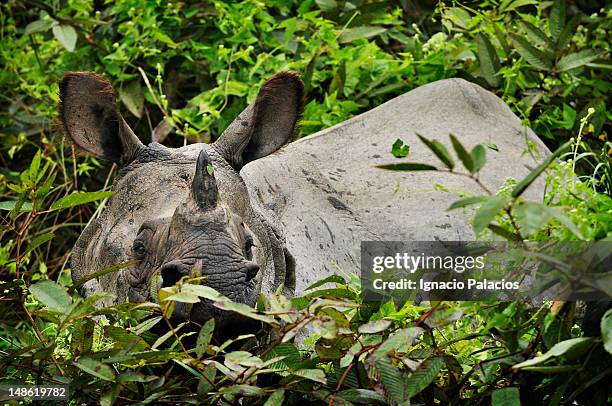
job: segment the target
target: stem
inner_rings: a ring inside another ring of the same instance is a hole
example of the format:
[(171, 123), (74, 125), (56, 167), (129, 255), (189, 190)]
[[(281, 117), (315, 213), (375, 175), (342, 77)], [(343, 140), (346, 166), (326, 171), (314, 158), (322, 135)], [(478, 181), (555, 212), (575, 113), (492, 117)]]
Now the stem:
[[(28, 310), (25, 304), (25, 297), (21, 293), (20, 289), (20, 299), (21, 305), (29, 320), (34, 330), (36, 335), (41, 342), (46, 343), (46, 341)], [(53, 362), (63, 377), (64, 373), (65, 374), (63, 369), (61, 367), (54, 355), (52, 353), (51, 358)]]
[(229, 94), (228, 93), (229, 85), (229, 81), (231, 73), (232, 64), (233, 56), (236, 48), (232, 48), (229, 58), (227, 73), (224, 85), (224, 101), (220, 108), (219, 109), (219, 113), (221, 113), (226, 107), (228, 103)]
[(335, 390), (331, 397), (329, 402), (329, 406), (333, 406), (333, 404), (340, 389), (348, 373), (352, 368), (355, 364), (354, 360), (345, 370), (339, 381)]
[(574, 148), (572, 164), (572, 171), (575, 172), (576, 159), (578, 148), (582, 140), (582, 135), (584, 127), (586, 124), (591, 115), (595, 112), (593, 108), (589, 108), (587, 112), (587, 115), (580, 120), (580, 125), (578, 134), (576, 142)]
[(146, 75), (145, 71), (139, 66), (137, 68), (143, 78), (144, 81), (146, 86), (154, 100), (157, 106), (164, 115), (166, 117), (170, 117), (169, 113), (162, 106), (153, 89), (147, 76)]
[(163, 313), (162, 311), (162, 317), (172, 332), (173, 335), (181, 347), (183, 351), (187, 357), (188, 358), (190, 357), (188, 352), (184, 346), (182, 342), (176, 333), (175, 329), (174, 329), (169, 321)]
[[(514, 217), (511, 212), (510, 208), (506, 208), (505, 211), (509, 218), (511, 222), (511, 223), (515, 229), (517, 234), (521, 241), (524, 241), (525, 239), (521, 233), (520, 229)], [(513, 200), (511, 205), (513, 205), (514, 204), (516, 200)]]

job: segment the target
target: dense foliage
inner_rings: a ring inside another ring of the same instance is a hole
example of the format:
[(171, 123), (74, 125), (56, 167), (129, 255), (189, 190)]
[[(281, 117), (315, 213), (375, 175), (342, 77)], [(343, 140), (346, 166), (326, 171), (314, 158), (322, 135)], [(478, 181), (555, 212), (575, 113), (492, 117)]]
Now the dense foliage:
[[(554, 302), (535, 308), (521, 302), (362, 303), (358, 278), (338, 276), (312, 287), (304, 297), (288, 299), (280, 295), (260, 300), (255, 310), (231, 302), (192, 280), (161, 292), (157, 303), (95, 309), (94, 298), (79, 298), (70, 277), (69, 253), (80, 231), (103, 209), (115, 168), (90, 157), (80, 157), (63, 139), (58, 120), (58, 82), (65, 71), (93, 70), (105, 75), (118, 90), (124, 114), (144, 143), (154, 138), (172, 146), (214, 139), (256, 95), (260, 84), (278, 70), (297, 70), (305, 80), (307, 101), (300, 132), (304, 137), (380, 104), (419, 85), (450, 77), (462, 77), (496, 92), (557, 154), (525, 179), (509, 179), (499, 192), (483, 185), (483, 196), (462, 196), (451, 206), (458, 211), (475, 205), (474, 231), (485, 239), (494, 234), (510, 240), (604, 240), (612, 238), (612, 143), (609, 139), (610, 9), (590, 8), (589, 2), (484, 1), (473, 8), (456, 3), (425, 6), (408, 1), (384, 2), (327, 0), (244, 2), (32, 0), (10, 0), (0, 4), (0, 93), (2, 97), (0, 116), (0, 271), (3, 287), (0, 304), (0, 382), (70, 383), (72, 403), (199, 402), (214, 404), (302, 404), (305, 400), (329, 404), (442, 404), (606, 404), (610, 397), (612, 313), (595, 304), (586, 311), (574, 303)], [(172, 303), (193, 301), (200, 296), (261, 323), (261, 330), (226, 342), (213, 334), (214, 324), (169, 326)], [(476, 183), (479, 171), (486, 171), (486, 151), (495, 145), (481, 145), (468, 153), (456, 141), (430, 142), (425, 133), (422, 139), (441, 160), (415, 166), (401, 139), (393, 148), (386, 170), (452, 170), (456, 164), (464, 167)], [(537, 175), (547, 176), (548, 192), (543, 202), (527, 202), (521, 196), (523, 188)]]

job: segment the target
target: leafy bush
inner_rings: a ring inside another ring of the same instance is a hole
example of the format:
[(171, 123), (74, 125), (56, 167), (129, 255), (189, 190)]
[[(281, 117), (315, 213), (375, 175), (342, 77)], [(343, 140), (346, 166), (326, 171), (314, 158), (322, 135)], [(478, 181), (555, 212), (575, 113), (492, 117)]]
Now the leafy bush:
[[(393, 304), (362, 303), (357, 279), (334, 278), (291, 300), (280, 295), (260, 300), (256, 310), (240, 307), (187, 279), (165, 292), (159, 303), (94, 308), (95, 297), (84, 299), (76, 295), (68, 267), (70, 251), (83, 226), (101, 213), (115, 169), (91, 157), (81, 158), (64, 143), (59, 129), (57, 83), (67, 70), (92, 70), (104, 74), (117, 89), (129, 123), (144, 142), (155, 139), (171, 146), (214, 140), (255, 95), (260, 83), (281, 69), (298, 70), (306, 83), (307, 102), (301, 126), (303, 137), (369, 109), (422, 84), (450, 77), (463, 77), (496, 92), (554, 150), (570, 141), (564, 162), (552, 162), (547, 171), (548, 192), (544, 202), (526, 202), (520, 199), (520, 180), (510, 181), (503, 190), (464, 198), (455, 205), (477, 204), (475, 230), (512, 239), (602, 240), (610, 238), (612, 178), (609, 133), (609, 9), (592, 9), (580, 2), (507, 0), (470, 7), (457, 4), (427, 7), (413, 2), (312, 1), (220, 2), (62, 0), (54, 2), (9, 0), (0, 4), (0, 91), (1, 95), (0, 136), (0, 271), (1, 277), (0, 374), (2, 382), (71, 384), (71, 403), (198, 402), (225, 404), (300, 404), (306, 401), (331, 404), (401, 404), (410, 400), (426, 404), (518, 404), (520, 395), (524, 402), (606, 404), (612, 332), (610, 311), (587, 312), (579, 324), (580, 307), (572, 303), (547, 303), (537, 310), (519, 302)], [(192, 301), (203, 296), (261, 323), (261, 331), (224, 342), (212, 334), (214, 325), (167, 325), (173, 301)], [(448, 148), (429, 142), (444, 160), (457, 158), (473, 177), (483, 168), (486, 145), (465, 154), (451, 139)], [(409, 149), (401, 143), (393, 147), (395, 157), (410, 157)], [(398, 169), (418, 169), (405, 163)], [(297, 333), (308, 324), (308, 333)]]
[[(5, 375), (10, 381), (24, 383), (61, 383), (70, 385), (71, 399), (78, 403), (100, 400), (100, 404), (146, 403), (157, 402), (223, 404), (301, 404), (305, 401), (334, 404), (404, 404), (410, 399), (432, 404), (435, 398), (446, 405), (464, 398), (475, 404), (521, 404), (519, 388), (528, 390), (530, 400), (576, 399), (607, 376), (611, 366), (599, 337), (584, 337), (572, 323), (572, 314), (566, 309), (545, 304), (540, 308), (530, 308), (519, 302), (438, 302), (424, 308), (407, 303), (397, 308), (393, 301), (382, 303), (361, 303), (359, 278), (355, 276), (347, 281), (337, 275), (313, 284), (305, 296), (288, 299), (279, 293), (267, 299), (260, 297), (256, 310), (230, 301), (212, 289), (183, 280), (173, 287), (160, 290), (159, 303), (125, 304), (98, 310), (93, 304), (101, 295), (84, 299), (73, 293), (73, 287), (45, 280), (31, 285), (23, 308), (35, 321), (30, 328), (15, 329), (3, 327), (3, 336), (11, 339), (11, 356), (5, 360)], [(201, 298), (210, 300), (219, 308), (235, 312), (261, 323), (261, 329), (255, 334), (246, 334), (230, 340), (216, 341), (213, 319), (194, 330), (182, 323), (171, 326), (168, 317), (174, 302), (193, 303)], [(610, 351), (610, 320), (612, 314), (609, 310), (601, 323), (605, 347)], [(533, 374), (553, 374), (533, 388)], [(151, 329), (160, 324), (169, 326), (163, 335), (151, 333)], [(293, 342), (305, 330), (310, 332), (299, 347)], [(593, 399), (605, 402), (605, 394), (595, 392)], [(195, 340), (195, 346), (185, 347), (183, 342)], [(545, 354), (530, 358), (547, 348)]]

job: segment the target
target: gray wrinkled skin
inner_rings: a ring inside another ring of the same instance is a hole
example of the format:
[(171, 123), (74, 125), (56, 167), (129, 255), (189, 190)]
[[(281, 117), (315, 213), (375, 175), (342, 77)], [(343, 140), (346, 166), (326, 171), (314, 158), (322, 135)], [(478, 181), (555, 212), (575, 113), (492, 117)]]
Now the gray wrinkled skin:
[[(81, 292), (86, 295), (102, 291), (114, 293), (114, 302), (151, 300), (151, 289), (171, 285), (197, 268), (205, 278), (203, 282), (236, 301), (253, 305), (259, 292), (269, 294), (282, 285), (286, 294), (301, 293), (309, 284), (330, 274), (360, 273), (359, 250), (363, 240), (473, 240), (469, 211), (445, 211), (460, 191), (482, 195), (478, 186), (467, 178), (434, 172), (391, 172), (375, 169), (375, 165), (399, 161), (390, 155), (390, 147), (398, 137), (410, 145), (409, 162), (438, 163), (435, 157), (416, 139), (415, 132), (438, 139), (451, 148), (447, 134), (454, 133), (468, 149), (481, 142), (495, 143), (500, 152), (488, 151), (482, 181), (494, 190), (508, 177), (523, 178), (539, 161), (524, 153), (528, 141), (543, 154), (549, 154), (545, 146), (520, 121), (499, 98), (479, 87), (459, 79), (444, 80), (421, 87), (342, 124), (279, 148), (289, 140), (302, 107), (302, 87), (295, 75), (280, 73), (266, 83), (257, 101), (246, 109), (214, 144), (195, 144), (172, 150), (158, 144), (141, 145), (117, 111), (111, 86), (98, 76), (86, 73), (69, 74), (61, 83), (62, 115), (66, 131), (76, 145), (96, 156), (117, 162), (121, 168), (111, 188), (115, 192), (103, 214), (84, 231), (73, 250), (73, 279), (77, 281), (98, 270), (132, 260), (135, 265), (87, 282)], [(227, 317), (202, 301), (187, 315), (185, 307), (177, 306), (175, 316), (199, 321), (212, 317)], [(537, 182), (527, 191), (530, 198), (541, 198), (544, 186)], [(444, 184), (451, 192), (435, 189), (436, 184)], [(214, 169), (212, 176), (207, 170), (208, 162)]]
[[(76, 146), (100, 158), (113, 161), (121, 167), (111, 187), (114, 193), (102, 215), (85, 230), (76, 243), (72, 255), (72, 277), (76, 283), (99, 270), (130, 262), (134, 263), (116, 272), (100, 276), (85, 283), (80, 291), (86, 296), (104, 291), (115, 296), (105, 304), (150, 301), (156, 288), (173, 285), (184, 276), (203, 276), (202, 282), (237, 302), (254, 305), (260, 292), (269, 293), (281, 285), (288, 294), (294, 290), (293, 268), (285, 266), (292, 259), (285, 249), (283, 234), (273, 216), (264, 216), (250, 204), (247, 188), (238, 172), (243, 165), (276, 151), (292, 137), (302, 108), (302, 81), (294, 74), (280, 72), (265, 83), (256, 101), (237, 117), (215, 144), (193, 144), (174, 150), (155, 143), (145, 146), (136, 137), (120, 115), (112, 87), (102, 76), (86, 72), (67, 73), (60, 84), (61, 110), (65, 131)], [(190, 315), (185, 305), (177, 304), (174, 316), (200, 321), (222, 314), (205, 301), (193, 305)]]
[[(360, 272), (360, 241), (376, 240), (391, 241), (474, 241), (471, 223), (473, 211), (466, 209), (446, 211), (452, 202), (459, 199), (460, 190), (474, 196), (485, 194), (478, 185), (466, 177), (436, 172), (395, 172), (376, 169), (376, 165), (407, 161), (432, 164), (442, 169), (444, 165), (416, 138), (416, 133), (440, 140), (455, 157), (448, 135), (453, 133), (468, 150), (480, 143), (491, 143), (497, 145), (499, 153), (487, 148), (487, 161), (480, 179), (489, 189), (496, 191), (509, 176), (519, 181), (530, 172), (550, 151), (529, 128), (522, 126), (520, 120), (501, 99), (477, 85), (461, 79), (448, 79), (421, 86), (374, 109), (330, 128), (287, 145), (277, 153), (246, 165), (241, 173), (249, 190), (252, 204), (278, 217), (285, 232), (287, 248), (294, 257), (296, 270), (296, 291), (301, 292), (313, 282), (334, 273), (342, 275)], [(397, 159), (390, 154), (391, 146), (399, 137), (411, 147), (407, 158)], [(540, 178), (525, 192), (525, 197), (541, 201), (544, 193), (544, 181)], [(542, 154), (534, 159), (526, 151), (529, 142)], [(449, 191), (436, 190), (435, 185), (444, 185)], [(457, 161), (455, 170), (466, 172)]]
[[(151, 278), (159, 272), (163, 275), (167, 285), (171, 285), (183, 276), (188, 275), (196, 263), (205, 273), (205, 283), (238, 302), (254, 304), (262, 285), (271, 287), (281, 283), (285, 275), (276, 276), (275, 264), (283, 263), (282, 245), (265, 219), (250, 206), (246, 186), (234, 169), (223, 160), (212, 146), (204, 144), (192, 145), (177, 149), (168, 149), (156, 143), (145, 148), (130, 165), (122, 169), (113, 184), (114, 195), (101, 217), (86, 230), (77, 243), (77, 254), (74, 258), (73, 279), (78, 280), (94, 269), (100, 269), (132, 260), (140, 260), (136, 265), (91, 281), (84, 286), (84, 295), (102, 291), (112, 292), (119, 303), (125, 298), (132, 302), (150, 300)], [(190, 192), (198, 155), (203, 148), (213, 160), (221, 204), (213, 211), (201, 211), (194, 202)], [(247, 282), (247, 269), (252, 259), (263, 271)], [(251, 238), (253, 246), (246, 249), (247, 238)], [(145, 251), (140, 259), (138, 250)], [(179, 304), (177, 311), (183, 310)], [(249, 248), (252, 254), (246, 255)]]

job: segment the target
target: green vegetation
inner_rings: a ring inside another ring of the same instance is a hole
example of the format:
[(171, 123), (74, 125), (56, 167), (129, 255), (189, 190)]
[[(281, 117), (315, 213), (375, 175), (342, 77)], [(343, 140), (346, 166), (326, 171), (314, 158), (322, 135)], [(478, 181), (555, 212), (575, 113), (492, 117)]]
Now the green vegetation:
[[(455, 3), (428, 8), (408, 2), (316, 1), (221, 2), (40, 0), (10, 1), (0, 4), (0, 92), (2, 99), (0, 114), (0, 270), (2, 291), (0, 305), (0, 383), (70, 384), (72, 404), (180, 403), (237, 404), (407, 404), (521, 404), (608, 404), (612, 348), (612, 312), (604, 306), (557, 302), (534, 308), (520, 302), (443, 302), (422, 304), (362, 304), (358, 279), (335, 277), (311, 288), (306, 296), (288, 299), (280, 295), (260, 300), (256, 310), (237, 305), (191, 280), (160, 292), (159, 303), (93, 308), (98, 297), (82, 299), (70, 280), (69, 253), (83, 227), (102, 210), (115, 169), (91, 157), (80, 157), (63, 141), (58, 118), (58, 83), (64, 71), (91, 70), (104, 74), (118, 90), (126, 118), (144, 143), (154, 134), (167, 145), (212, 141), (255, 96), (261, 82), (279, 70), (298, 70), (305, 82), (307, 103), (301, 126), (302, 137), (369, 109), (422, 84), (457, 76), (478, 83), (501, 96), (562, 160), (552, 160), (525, 179), (509, 180), (500, 191), (484, 190), (483, 196), (461, 196), (454, 209), (475, 205), (474, 231), (486, 238), (493, 233), (507, 239), (600, 241), (612, 239), (612, 143), (609, 138), (610, 9), (589, 8), (587, 2), (509, 0), (484, 2), (472, 8)], [(155, 334), (167, 322), (174, 301), (192, 302), (202, 296), (260, 323), (261, 330), (223, 343), (212, 336), (213, 322), (201, 326), (179, 325)], [(477, 182), (479, 171), (486, 171), (487, 144), (468, 152), (455, 140), (433, 142), (421, 137), (441, 162), (412, 163), (408, 146), (400, 140), (390, 147), (388, 170), (449, 170), (456, 165), (465, 167)], [(524, 201), (521, 190), (539, 174), (547, 178), (548, 192), (543, 202)], [(308, 324), (310, 334), (295, 341), (298, 331)], [(193, 349), (181, 341), (195, 341)]]

